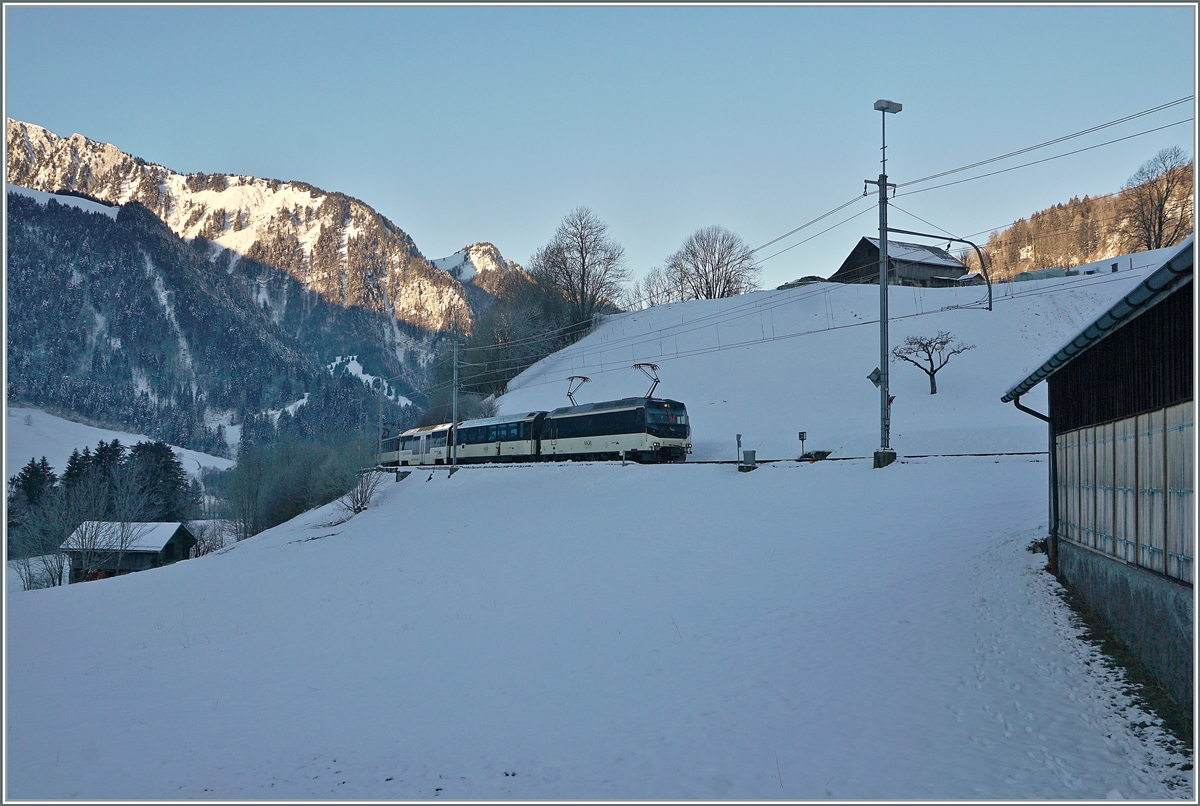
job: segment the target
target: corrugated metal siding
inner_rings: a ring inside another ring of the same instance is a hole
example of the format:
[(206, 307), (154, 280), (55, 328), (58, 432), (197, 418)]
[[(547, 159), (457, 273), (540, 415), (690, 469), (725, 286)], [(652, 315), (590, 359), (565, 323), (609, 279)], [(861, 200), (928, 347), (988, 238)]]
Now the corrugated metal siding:
[(1114, 518), (1114, 537), (1116, 546), (1114, 555), (1129, 563), (1137, 563), (1137, 463), (1136, 420), (1124, 419), (1113, 424), (1115, 436), (1114, 443), (1115, 503)]
[(1195, 405), (1191, 401), (1096, 427), (1085, 427), (1057, 435), (1055, 444), (1059, 471), (1059, 536), (1116, 558), (1193, 584), (1196, 531), (1194, 506), (1195, 488)]
[(1095, 523), (1096, 519), (1096, 455), (1095, 428), (1085, 428), (1079, 430), (1079, 453), (1078, 457), (1080, 481), (1079, 506), (1079, 521), (1082, 544), (1095, 548), (1097, 544)]
[(1137, 416), (1138, 460), (1138, 529), (1140, 554), (1138, 564), (1149, 569), (1165, 573), (1165, 522), (1166, 518), (1165, 491), (1165, 441), (1164, 412), (1161, 410)]
[(1095, 428), (1096, 462), (1096, 548), (1108, 554), (1116, 554), (1114, 544), (1115, 497), (1114, 491), (1115, 483), (1114, 471), (1115, 428), (1114, 424), (1108, 423)]
[(1194, 403), (1190, 402), (1168, 408), (1166, 413), (1166, 494), (1167, 574), (1193, 583), (1193, 565), (1195, 534), (1194, 503), (1195, 446)]
[(1063, 433), (1086, 426), (1109, 422), (1193, 399), (1192, 329), (1193, 324), (1192, 283), (1187, 284), (1075, 358), (1048, 379), (1050, 403), (1056, 433)]

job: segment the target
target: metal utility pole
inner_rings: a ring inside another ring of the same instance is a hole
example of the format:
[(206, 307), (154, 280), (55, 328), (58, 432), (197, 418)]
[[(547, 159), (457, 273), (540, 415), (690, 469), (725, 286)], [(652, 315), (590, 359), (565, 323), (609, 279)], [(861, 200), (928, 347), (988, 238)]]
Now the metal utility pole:
[(452, 442), (450, 450), (452, 467), (456, 465), (457, 447), (457, 420), (458, 376), (458, 343), (456, 339), (453, 344), (453, 376), (451, 442)]
[(897, 186), (888, 184), (886, 170), (886, 115), (899, 113), (902, 109), (902, 104), (880, 99), (874, 105), (874, 109), (881, 112), (882, 125), (881, 172), (877, 181), (865, 180), (866, 184), (876, 184), (879, 192), (880, 310), (880, 360), (881, 428), (881, 447), (874, 453), (874, 468), (885, 467), (896, 460), (896, 452), (890, 448), (890, 423), (888, 313), (887, 188)]

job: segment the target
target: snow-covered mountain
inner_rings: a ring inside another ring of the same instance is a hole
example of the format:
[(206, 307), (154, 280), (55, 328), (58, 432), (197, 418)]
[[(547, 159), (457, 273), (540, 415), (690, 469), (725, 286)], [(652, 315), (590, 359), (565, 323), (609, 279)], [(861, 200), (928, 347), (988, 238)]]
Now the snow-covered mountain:
[(502, 272), (522, 269), (518, 264), (503, 257), (493, 243), (481, 242), (463, 248), (450, 256), (430, 261), (435, 268), (445, 271), (461, 282), (474, 282), (483, 280), (482, 275), (488, 272)]
[(136, 200), (160, 217), (174, 233), (186, 239), (203, 238), (210, 243), (208, 257), (230, 268), (246, 257), (268, 268), (287, 273), (327, 301), (388, 315), (401, 322), (430, 331), (469, 330), (473, 316), (463, 282), (481, 271), (512, 266), (490, 243), (467, 247), (457, 266), (471, 265), (470, 271), (438, 270), (426, 260), (406, 232), (360, 200), (335, 192), (328, 192), (302, 182), (220, 174), (181, 174), (77, 134), (65, 139), (39, 126), (9, 119), (7, 123), (8, 183), (42, 191), (74, 190), (117, 205)]

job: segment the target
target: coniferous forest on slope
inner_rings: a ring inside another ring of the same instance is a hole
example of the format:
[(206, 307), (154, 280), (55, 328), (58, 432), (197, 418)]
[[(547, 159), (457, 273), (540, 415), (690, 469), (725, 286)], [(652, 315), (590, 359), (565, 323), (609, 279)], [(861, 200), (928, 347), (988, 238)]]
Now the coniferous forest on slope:
[[(36, 405), (102, 424), (134, 429), (178, 445), (221, 455), (228, 451), (220, 427), (205, 423), (205, 411), (237, 411), (237, 420), (255, 430), (257, 412), (282, 408), (309, 392), (309, 404), (285, 419), (288, 426), (306, 434), (372, 428), (381, 405), (357, 379), (333, 377), (321, 367), (338, 355), (369, 351), (382, 322), (368, 312), (329, 305), (281, 274), (273, 276), (274, 292), (291, 303), (272, 314), (251, 296), (261, 267), (243, 260), (233, 270), (202, 255), (208, 244), (183, 242), (141, 204), (124, 204), (115, 219), (50, 200), (46, 205), (16, 193), (8, 195), (8, 403)], [(394, 356), (378, 347), (373, 364), (403, 371)]]

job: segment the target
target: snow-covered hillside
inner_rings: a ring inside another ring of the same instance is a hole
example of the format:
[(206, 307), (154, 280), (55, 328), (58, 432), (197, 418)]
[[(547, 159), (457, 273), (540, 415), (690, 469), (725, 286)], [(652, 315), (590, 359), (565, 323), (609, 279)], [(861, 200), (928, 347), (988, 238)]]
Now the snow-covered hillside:
[[(879, 363), (878, 286), (819, 283), (782, 291), (762, 291), (722, 300), (679, 303), (611, 316), (587, 338), (537, 364), (509, 383), (509, 392), (498, 400), (502, 414), (567, 406), (567, 376), (580, 375), (592, 378), (574, 397), (581, 403), (645, 394), (649, 385), (644, 374), (630, 367), (637, 362), (656, 362), (661, 380), (655, 395), (685, 402), (693, 423), (694, 458), (735, 459), (737, 435), (762, 458), (795, 458), (801, 452), (797, 432), (807, 431), (807, 449), (832, 450), (835, 457), (870, 456), (879, 445), (880, 394), (867, 377)], [(938, 394), (930, 396), (927, 376), (917, 368), (895, 360), (891, 362), (892, 445), (901, 455), (1046, 451), (1044, 423), (999, 402), (1001, 396), (1053, 350), (1138, 281), (1157, 263), (1141, 254), (1133, 270), (995, 286), (992, 312), (977, 304), (986, 300), (986, 288), (936, 289), (892, 287), (889, 294), (890, 345), (900, 345), (907, 336), (930, 336), (946, 330), (976, 348), (953, 358), (937, 375)], [(1040, 385), (1025, 398), (1024, 404), (1044, 412), (1045, 389)]]
[(75, 207), (84, 211), (102, 214), (115, 220), (119, 211), (119, 207), (100, 204), (91, 200), (63, 194), (55, 194), (22, 187), (16, 185), (6, 184), (5, 189), (7, 193), (15, 193), (35, 200), (44, 206), (52, 199), (57, 203)]
[(1025, 546), (1044, 533), (1046, 464), (1036, 457), (904, 460), (881, 472), (869, 462), (777, 463), (744, 475), (730, 466), (545, 465), (426, 470), (385, 486), (372, 508), (344, 523), (330, 505), (214, 555), (116, 579), (7, 595), (6, 745), (8, 799), (432, 800), (505, 799), (992, 799), (1192, 796), (1190, 759), (1122, 689), (1121, 677), (1081, 640), (1055, 583)]
[[(41, 459), (43, 455), (60, 476), (72, 451), (88, 447), (94, 450), (99, 441), (109, 442), (116, 438), (127, 447), (152, 439), (143, 435), (98, 428), (63, 419), (37, 409), (7, 407), (7, 431), (5, 445), (6, 479), (17, 473), (31, 459)], [(227, 469), (235, 463), (231, 460), (179, 447), (171, 447), (191, 476), (197, 476), (201, 468)]]

